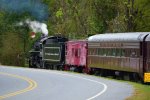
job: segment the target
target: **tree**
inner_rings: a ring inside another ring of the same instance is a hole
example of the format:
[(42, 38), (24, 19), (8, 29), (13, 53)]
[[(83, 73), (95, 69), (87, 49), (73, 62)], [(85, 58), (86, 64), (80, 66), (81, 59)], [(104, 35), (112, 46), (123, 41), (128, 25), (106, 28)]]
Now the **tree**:
[[(1, 21), (0, 26), (0, 61), (2, 64), (13, 65), (19, 65), (24, 66), (25, 56), (25, 52), (28, 52), (24, 50), (25, 43), (26, 44), (28, 44), (28, 37), (29, 39), (28, 30), (26, 29), (22, 29), (24, 28), (20, 29), (22, 28), (15, 25), (20, 21), (24, 19), (23, 18), (27, 17), (25, 13), (22, 15), (14, 14), (6, 12), (0, 12), (0, 23)], [(25, 39), (26, 41), (24, 41)], [(15, 58), (17, 59), (14, 59)]]
[(93, 7), (95, 11), (94, 15), (95, 13), (95, 21), (96, 25), (95, 28), (96, 26), (98, 30), (96, 30), (100, 33), (103, 33), (107, 31), (109, 31), (109, 22), (116, 17), (118, 13), (117, 10), (117, 0), (94, 0), (93, 5)]
[(136, 15), (135, 18), (136, 16), (135, 20), (136, 26), (134, 31), (142, 31), (149, 32), (150, 30), (149, 26), (150, 28), (150, 17), (149, 12), (150, 14), (150, 1), (148, 0), (135, 0), (137, 1), (133, 1), (135, 2), (134, 5)]

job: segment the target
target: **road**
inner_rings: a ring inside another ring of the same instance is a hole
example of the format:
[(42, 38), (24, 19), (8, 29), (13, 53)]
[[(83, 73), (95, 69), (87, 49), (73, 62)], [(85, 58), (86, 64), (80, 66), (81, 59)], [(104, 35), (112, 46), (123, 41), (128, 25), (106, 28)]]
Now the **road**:
[(38, 69), (22, 68), (12, 67), (0, 66), (0, 100), (125, 100), (125, 99), (133, 94), (133, 87), (127, 83), (110, 80), (103, 78), (88, 75), (73, 73), (61, 71)]

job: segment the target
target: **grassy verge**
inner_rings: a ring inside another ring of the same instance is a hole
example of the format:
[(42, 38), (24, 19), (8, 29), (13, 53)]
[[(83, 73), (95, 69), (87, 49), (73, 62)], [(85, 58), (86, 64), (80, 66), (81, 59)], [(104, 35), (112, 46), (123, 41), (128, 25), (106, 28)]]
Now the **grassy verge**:
[(145, 85), (138, 83), (134, 83), (130, 82), (131, 86), (132, 84), (135, 90), (134, 94), (130, 97), (125, 100), (150, 100), (150, 85)]

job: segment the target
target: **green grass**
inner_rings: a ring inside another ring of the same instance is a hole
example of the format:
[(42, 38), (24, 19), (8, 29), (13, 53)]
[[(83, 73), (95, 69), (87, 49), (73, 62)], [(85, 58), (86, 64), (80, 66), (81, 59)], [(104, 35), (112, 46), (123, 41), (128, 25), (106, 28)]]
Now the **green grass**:
[(138, 83), (130, 82), (128, 83), (132, 85), (133, 85), (134, 89), (135, 89), (134, 94), (130, 97), (125, 100), (150, 100), (150, 85), (146, 85)]

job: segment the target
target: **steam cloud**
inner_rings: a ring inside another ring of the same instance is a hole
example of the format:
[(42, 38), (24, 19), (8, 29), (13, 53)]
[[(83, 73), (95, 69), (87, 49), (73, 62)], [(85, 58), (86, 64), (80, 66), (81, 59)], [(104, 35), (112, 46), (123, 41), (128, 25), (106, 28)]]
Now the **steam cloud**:
[(44, 34), (44, 36), (48, 36), (48, 32), (47, 25), (45, 23), (41, 23), (37, 21), (30, 21), (28, 18), (25, 22), (27, 25), (28, 23), (28, 26), (34, 31), (32, 32), (38, 33), (36, 32), (40, 32)]
[(48, 36), (48, 32), (47, 25), (45, 23), (41, 23), (37, 21), (32, 21), (29, 19), (28, 19), (23, 22), (17, 23), (16, 26), (21, 26), (28, 25), (31, 30), (32, 28), (32, 31), (36, 33), (39, 32), (43, 34), (45, 35), (43, 36)]
[(36, 33), (39, 32), (43, 33), (45, 36), (49, 36), (48, 35), (47, 25), (45, 23), (41, 23), (37, 21), (34, 21), (26, 20), (26, 22), (33, 31), (34, 32)]
[(40, 1), (42, 0), (0, 0), (0, 10), (9, 12), (10, 13), (15, 13), (19, 14), (27, 12), (37, 19), (38, 20), (43, 21), (41, 20), (46, 20), (48, 17), (48, 9), (47, 5), (44, 4)]

